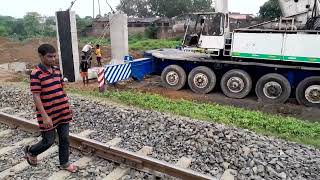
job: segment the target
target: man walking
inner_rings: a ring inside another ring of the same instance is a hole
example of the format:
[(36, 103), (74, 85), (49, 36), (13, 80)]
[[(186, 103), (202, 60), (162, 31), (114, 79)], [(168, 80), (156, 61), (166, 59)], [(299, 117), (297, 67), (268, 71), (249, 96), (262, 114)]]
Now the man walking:
[(72, 111), (66, 95), (63, 89), (63, 79), (60, 70), (54, 66), (56, 59), (56, 51), (54, 47), (48, 44), (43, 44), (38, 49), (39, 56), (41, 60), (40, 64), (35, 67), (30, 76), (30, 86), (36, 108), (38, 124), (42, 136), (42, 140), (36, 144), (31, 146), (26, 146), (24, 150), (25, 152), (25, 158), (30, 165), (35, 166), (38, 164), (37, 160), (37, 156), (45, 151), (54, 144), (56, 134), (58, 134), (59, 142), (59, 154), (60, 168), (72, 172), (77, 172), (77, 167), (69, 163), (69, 124), (72, 119)]

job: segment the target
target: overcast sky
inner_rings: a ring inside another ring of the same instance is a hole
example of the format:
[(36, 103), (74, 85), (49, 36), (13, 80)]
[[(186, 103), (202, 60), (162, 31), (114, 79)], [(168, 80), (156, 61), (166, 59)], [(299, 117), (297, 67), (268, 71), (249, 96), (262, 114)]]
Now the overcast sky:
[[(0, 15), (7, 15), (15, 17), (22, 17), (28, 12), (37, 12), (42, 15), (49, 16), (53, 16), (55, 13), (55, 11), (68, 9), (72, 0), (0, 0)], [(229, 10), (233, 12), (250, 13), (257, 14), (260, 6), (264, 4), (268, 0), (229, 0)], [(93, 0), (77, 0), (73, 8), (74, 11), (82, 17), (87, 16), (92, 16), (93, 12)], [(101, 15), (110, 11), (110, 9), (106, 4), (106, 0), (100, 0), (101, 6)], [(108, 0), (112, 7), (119, 5), (120, 0)], [(98, 0), (94, 0), (96, 1), (96, 8), (95, 12), (98, 13), (98, 8), (97, 4)]]

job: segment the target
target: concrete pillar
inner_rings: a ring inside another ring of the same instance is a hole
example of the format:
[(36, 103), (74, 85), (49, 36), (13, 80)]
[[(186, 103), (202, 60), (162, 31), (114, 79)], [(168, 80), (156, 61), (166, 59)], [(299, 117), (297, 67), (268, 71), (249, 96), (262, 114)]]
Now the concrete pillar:
[(78, 40), (77, 36), (76, 17), (75, 12), (71, 11), (60, 11), (56, 13), (57, 35), (57, 42), (59, 58), (60, 69), (63, 75), (63, 77), (68, 79), (68, 81), (73, 82), (81, 79), (79, 69), (79, 61)]
[(110, 17), (110, 29), (111, 49), (112, 59), (110, 63), (111, 64), (123, 64), (124, 62), (124, 56), (129, 55), (128, 38), (128, 18), (126, 14), (115, 14)]
[(228, 13), (228, 0), (215, 0), (215, 11), (217, 12), (224, 13)]
[(74, 68), (75, 80), (77, 81), (82, 79), (80, 75), (80, 71), (79, 66), (80, 68), (80, 62), (79, 57), (80, 59), (79, 51), (78, 38), (76, 22), (76, 13), (74, 11), (70, 11), (70, 19), (71, 31), (72, 47)]

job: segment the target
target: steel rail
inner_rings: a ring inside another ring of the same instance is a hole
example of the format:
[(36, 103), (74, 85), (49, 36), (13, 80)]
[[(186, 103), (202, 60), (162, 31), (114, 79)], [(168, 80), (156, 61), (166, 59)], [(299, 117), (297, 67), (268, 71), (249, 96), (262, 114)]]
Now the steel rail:
[[(115, 147), (93, 140), (76, 135), (71, 133), (69, 138), (71, 147), (79, 150), (85, 153), (91, 154), (117, 163), (124, 164), (128, 165), (130, 167), (141, 171), (154, 172), (154, 171), (166, 174), (174, 177), (183, 179), (188, 180), (207, 180), (209, 179), (216, 180), (216, 178), (196, 172), (195, 171), (178, 167), (163, 161), (148, 157), (139, 155), (135, 153), (122, 149)], [(38, 132), (38, 125), (36, 121), (32, 121), (4, 113), (0, 111), (0, 122), (14, 128), (22, 129), (22, 130), (33, 133)]]

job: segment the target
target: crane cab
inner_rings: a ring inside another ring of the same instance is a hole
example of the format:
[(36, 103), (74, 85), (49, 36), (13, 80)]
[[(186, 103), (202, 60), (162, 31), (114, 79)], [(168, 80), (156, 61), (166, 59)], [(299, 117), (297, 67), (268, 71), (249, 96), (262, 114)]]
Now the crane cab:
[(185, 34), (183, 44), (183, 50), (186, 51), (206, 53), (215, 56), (220, 56), (222, 51), (224, 50), (227, 43), (226, 40), (229, 34), (229, 15), (224, 13), (196, 13), (188, 19), (188, 22), (185, 26)]

